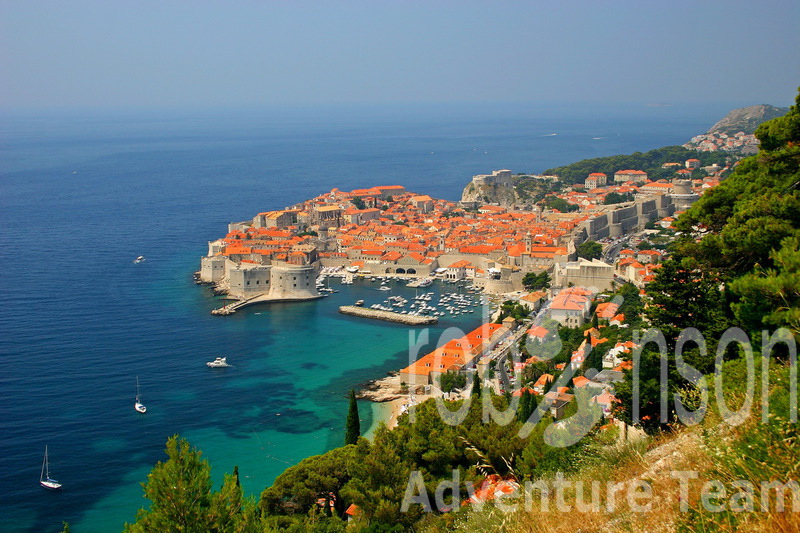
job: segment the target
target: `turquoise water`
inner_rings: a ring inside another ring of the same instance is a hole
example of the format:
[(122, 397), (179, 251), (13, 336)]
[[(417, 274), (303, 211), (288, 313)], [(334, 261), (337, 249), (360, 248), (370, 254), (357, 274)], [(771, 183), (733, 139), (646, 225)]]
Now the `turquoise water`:
[[(216, 483), (238, 464), (245, 491), (256, 496), (287, 466), (342, 443), (349, 390), (408, 364), (409, 328), (343, 316), (335, 308), (364, 298), (368, 305), (385, 297), (373, 283), (356, 283), (321, 301), (252, 307), (227, 318), (208, 314), (221, 303), (191, 280), (209, 241), (225, 234), (227, 222), (251, 218), (256, 212), (279, 208), (338, 187), (345, 190), (381, 184), (400, 184), (419, 192), (454, 200), (472, 175), (502, 168), (531, 173), (586, 157), (624, 153), (680, 143), (705, 130), (728, 110), (679, 108), (453, 107), (444, 108), (366, 109), (178, 114), (0, 116), (0, 267), (3, 275), (0, 314), (0, 531), (57, 532), (65, 519), (77, 533), (118, 531), (145, 502), (139, 485), (162, 454), (167, 436), (178, 433), (200, 448), (212, 464)], [(65, 485), (61, 492), (48, 492), (37, 483), (45, 443), (49, 448), (53, 476)], [(440, 330), (453, 325), (468, 331), (479, 324), (478, 315), (465, 315), (432, 328), (431, 349)], [(148, 412), (142, 416), (132, 409), (137, 375)], [(204, 362), (225, 354), (234, 367), (211, 371)], [(361, 403), (362, 429), (372, 425), (373, 406)], [(148, 258), (143, 264), (131, 263), (140, 253)]]

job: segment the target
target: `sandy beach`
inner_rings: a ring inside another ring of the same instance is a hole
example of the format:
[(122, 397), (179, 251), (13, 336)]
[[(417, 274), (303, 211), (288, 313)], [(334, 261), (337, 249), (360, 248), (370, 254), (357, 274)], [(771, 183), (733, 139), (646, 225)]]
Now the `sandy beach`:
[[(365, 434), (365, 436), (371, 437), (380, 422), (385, 422), (389, 429), (396, 427), (398, 418), (403, 411), (403, 407), (410, 402), (410, 394), (402, 389), (399, 375), (395, 373), (387, 377), (372, 381), (357, 393), (357, 398), (370, 400), (372, 404), (373, 424)], [(421, 399), (418, 395), (414, 395), (417, 400)]]

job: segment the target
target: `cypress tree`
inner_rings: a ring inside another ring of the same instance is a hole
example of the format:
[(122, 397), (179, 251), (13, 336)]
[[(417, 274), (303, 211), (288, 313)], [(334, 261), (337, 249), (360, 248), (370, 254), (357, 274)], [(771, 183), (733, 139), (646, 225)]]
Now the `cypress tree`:
[(477, 372), (473, 373), (473, 378), (472, 395), (476, 398), (480, 398), (481, 394), (481, 381), (477, 373)]
[(350, 444), (356, 444), (359, 436), (360, 436), (360, 425), (358, 409), (354, 391), (351, 388), (349, 408), (346, 423), (345, 445)]
[(537, 405), (535, 395), (523, 389), (517, 411), (517, 419), (524, 424), (530, 417), (536, 409)]

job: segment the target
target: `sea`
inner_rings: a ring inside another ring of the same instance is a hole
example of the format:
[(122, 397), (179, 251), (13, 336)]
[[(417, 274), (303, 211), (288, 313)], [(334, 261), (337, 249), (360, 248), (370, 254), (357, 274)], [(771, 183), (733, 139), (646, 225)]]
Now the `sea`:
[[(473, 175), (504, 169), (531, 174), (586, 158), (629, 153), (682, 143), (707, 129), (730, 109), (724, 106), (525, 104), (455, 104), (353, 105), (267, 108), (4, 111), (0, 114), (0, 518), (0, 532), (59, 532), (65, 520), (76, 533), (118, 532), (147, 504), (141, 485), (156, 462), (165, 460), (164, 445), (169, 436), (179, 434), (200, 450), (211, 465), (215, 488), (238, 465), (244, 491), (254, 498), (290, 465), (343, 444), (348, 391), (409, 364), (409, 343), (420, 338), (420, 329), (340, 315), (336, 308), (364, 298), (368, 305), (384, 298), (374, 283), (331, 284), (338, 291), (319, 301), (262, 305), (223, 318), (209, 313), (222, 302), (191, 279), (209, 242), (224, 235), (230, 222), (251, 219), (257, 212), (278, 209), (332, 190), (397, 184), (422, 194), (456, 201)], [(430, 349), (458, 330), (467, 332), (481, 323), (480, 313), (447, 317), (426, 332)], [(63, 483), (61, 491), (48, 491), (38, 484), (45, 447), (49, 450), (51, 476)], [(386, 415), (378, 405), (358, 403), (364, 431)], [(205, 362), (226, 355), (231, 368), (210, 370)], [(137, 379), (146, 415), (133, 410)], [(415, 291), (395, 282), (391, 293), (413, 298)], [(435, 284), (430, 291), (451, 290)]]

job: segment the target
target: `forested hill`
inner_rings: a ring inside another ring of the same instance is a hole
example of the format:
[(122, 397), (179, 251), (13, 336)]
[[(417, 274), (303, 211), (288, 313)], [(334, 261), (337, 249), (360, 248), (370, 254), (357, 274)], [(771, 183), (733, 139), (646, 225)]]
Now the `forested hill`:
[(582, 183), (590, 173), (599, 172), (606, 173), (611, 180), (616, 171), (629, 169), (646, 171), (651, 180), (674, 178), (675, 168), (661, 168), (664, 163), (679, 163), (683, 166), (686, 160), (692, 158), (699, 159), (702, 166), (707, 166), (715, 163), (724, 167), (728, 154), (716, 152), (701, 152), (684, 148), (680, 146), (669, 146), (652, 150), (644, 153), (638, 152), (628, 155), (618, 155), (606, 157), (587, 159), (568, 165), (545, 170), (542, 174), (559, 176), (562, 182), (569, 184)]

